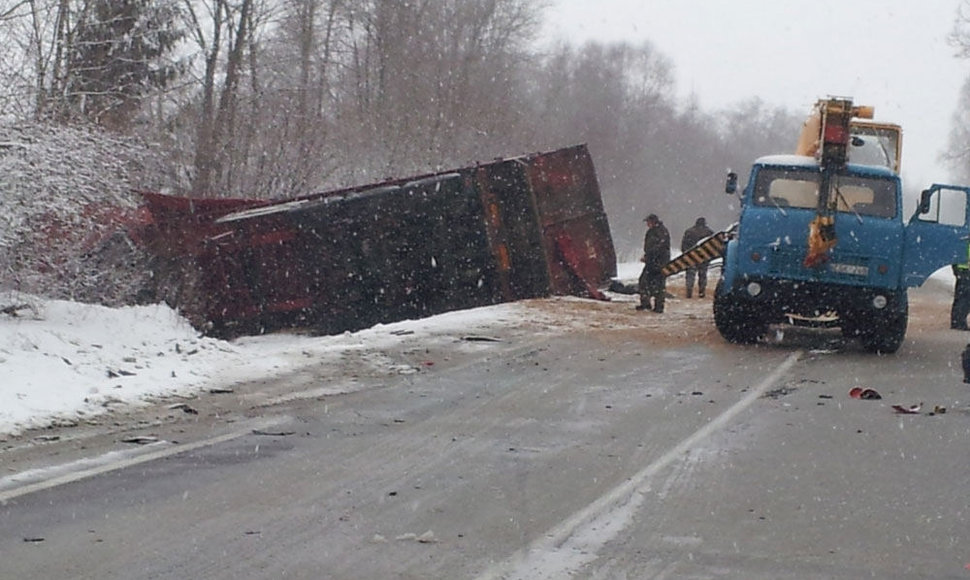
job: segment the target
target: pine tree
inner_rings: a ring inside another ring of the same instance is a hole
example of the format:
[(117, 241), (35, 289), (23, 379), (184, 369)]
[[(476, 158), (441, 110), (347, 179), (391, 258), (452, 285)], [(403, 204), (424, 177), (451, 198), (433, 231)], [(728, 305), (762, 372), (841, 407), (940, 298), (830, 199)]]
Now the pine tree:
[(128, 127), (145, 97), (169, 85), (183, 70), (181, 63), (168, 59), (184, 34), (179, 27), (179, 6), (175, 0), (92, 0), (79, 19), (75, 33), (67, 52), (67, 73), (60, 108), (65, 119), (82, 118), (119, 131)]

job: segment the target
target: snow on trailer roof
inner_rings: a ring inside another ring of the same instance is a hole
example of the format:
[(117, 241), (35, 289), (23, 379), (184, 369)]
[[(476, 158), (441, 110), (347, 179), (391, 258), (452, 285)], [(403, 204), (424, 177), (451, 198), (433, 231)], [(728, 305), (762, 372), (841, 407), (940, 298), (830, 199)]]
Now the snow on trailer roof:
[(457, 172), (449, 172), (435, 175), (420, 179), (407, 182), (404, 187), (407, 188), (411, 188), (422, 187), (434, 184), (440, 186), (443, 182), (455, 179), (461, 179), (461, 174)]
[(257, 217), (265, 216), (294, 210), (307, 203), (309, 201), (304, 199), (262, 206), (231, 213), (221, 217), (215, 220), (216, 223), (224, 223)]
[(400, 190), (400, 186), (396, 184), (387, 185), (355, 191), (340, 196), (323, 198), (319, 201), (326, 203), (331, 203), (336, 200), (353, 200), (385, 195), (386, 194)]
[[(334, 195), (319, 197), (315, 199), (307, 198), (278, 202), (238, 211), (222, 216), (215, 220), (216, 223), (225, 223), (267, 216), (274, 214), (308, 209), (330, 204), (342, 200), (358, 199), (383, 195), (390, 192), (401, 189), (401, 185), (391, 184), (351, 192), (341, 195)], [(456, 172), (449, 172), (407, 182), (403, 187), (408, 188), (421, 187), (461, 178), (460, 174)]]

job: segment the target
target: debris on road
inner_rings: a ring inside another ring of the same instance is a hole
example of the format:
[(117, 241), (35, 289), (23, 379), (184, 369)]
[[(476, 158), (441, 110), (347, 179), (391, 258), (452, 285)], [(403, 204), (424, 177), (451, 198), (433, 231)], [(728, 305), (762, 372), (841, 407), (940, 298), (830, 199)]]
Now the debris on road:
[(608, 291), (620, 294), (634, 295), (638, 294), (638, 290), (636, 286), (631, 284), (626, 284), (621, 281), (616, 279), (612, 279), (608, 287)]
[(770, 390), (766, 392), (762, 396), (762, 398), (766, 398), (777, 399), (791, 394), (798, 390), (797, 387), (783, 386), (778, 388)]
[(283, 437), (293, 435), (296, 431), (269, 431), (258, 429), (254, 429), (251, 433), (255, 435), (268, 436)]
[(892, 408), (899, 414), (917, 414), (921, 411), (923, 404), (922, 402), (908, 407), (904, 407), (901, 405), (893, 405)]
[(133, 436), (121, 440), (121, 442), (142, 445), (159, 442), (161, 440), (159, 438), (152, 436)]
[(435, 543), (439, 540), (436, 539), (433, 531), (429, 530), (420, 535), (413, 533), (406, 533), (395, 537), (395, 541), (415, 541), (419, 543)]
[(850, 397), (858, 399), (869, 400), (881, 400), (882, 396), (876, 391), (870, 388), (856, 387), (849, 390)]
[(179, 409), (188, 414), (193, 414), (197, 415), (199, 412), (185, 403), (177, 403), (168, 406), (168, 409), (172, 410)]
[(838, 349), (825, 348), (827, 349), (813, 349), (808, 352), (813, 355), (820, 355), (837, 354), (842, 351)]

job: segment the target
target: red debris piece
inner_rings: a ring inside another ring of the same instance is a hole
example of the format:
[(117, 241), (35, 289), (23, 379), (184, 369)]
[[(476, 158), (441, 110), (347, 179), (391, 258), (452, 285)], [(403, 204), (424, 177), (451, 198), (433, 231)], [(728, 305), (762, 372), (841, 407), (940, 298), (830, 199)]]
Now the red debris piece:
[(917, 414), (921, 411), (923, 403), (922, 402), (908, 407), (904, 407), (901, 405), (893, 405), (892, 408), (899, 414)]
[(878, 400), (883, 398), (876, 390), (870, 388), (854, 387), (849, 392), (850, 397), (858, 399), (869, 400)]

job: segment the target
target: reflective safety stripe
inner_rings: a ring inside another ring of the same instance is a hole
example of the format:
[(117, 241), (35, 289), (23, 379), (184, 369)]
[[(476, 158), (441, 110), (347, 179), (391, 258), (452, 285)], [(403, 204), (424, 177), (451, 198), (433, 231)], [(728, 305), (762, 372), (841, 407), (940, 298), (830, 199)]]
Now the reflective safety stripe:
[(958, 269), (962, 270), (966, 270), (970, 269), (970, 245), (968, 245), (968, 259), (966, 263), (957, 264), (954, 266)]
[(727, 238), (727, 232), (719, 232), (707, 238), (669, 262), (663, 267), (662, 272), (664, 276), (670, 276), (714, 259), (723, 256)]

